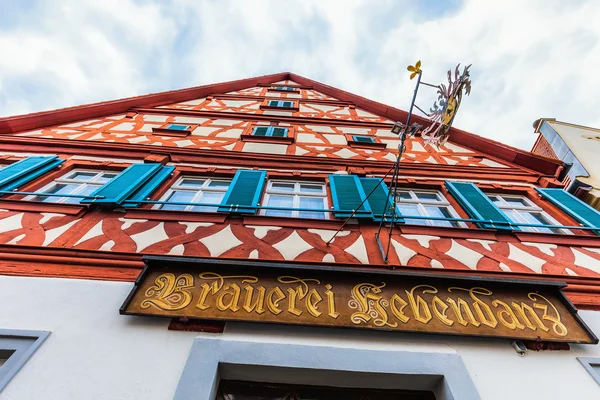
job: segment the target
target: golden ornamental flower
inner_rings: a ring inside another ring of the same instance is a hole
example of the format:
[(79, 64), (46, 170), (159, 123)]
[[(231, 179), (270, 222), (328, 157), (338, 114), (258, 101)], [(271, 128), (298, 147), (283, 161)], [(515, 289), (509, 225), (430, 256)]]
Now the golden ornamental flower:
[(421, 72), (421, 62), (419, 59), (414, 66), (410, 65), (406, 69), (410, 72), (412, 72), (410, 77), (411, 81), (415, 76)]

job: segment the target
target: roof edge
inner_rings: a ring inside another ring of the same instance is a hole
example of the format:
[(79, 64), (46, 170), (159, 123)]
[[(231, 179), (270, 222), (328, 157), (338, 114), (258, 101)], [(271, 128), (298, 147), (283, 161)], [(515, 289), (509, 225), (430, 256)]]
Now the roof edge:
[(171, 103), (180, 102), (203, 97), (215, 92), (227, 92), (239, 90), (254, 86), (259, 83), (270, 83), (289, 78), (290, 73), (284, 72), (255, 77), (194, 87), (125, 98), (58, 109), (0, 118), (0, 134), (11, 133), (41, 128), (48, 126), (88, 119), (106, 115), (124, 113), (132, 107), (157, 106)]
[[(450, 142), (487, 154), (491, 154), (503, 160), (546, 175), (555, 175), (563, 163), (541, 156), (471, 133), (452, 127), (450, 131)], [(357, 106), (375, 114), (386, 117), (391, 120), (405, 122), (408, 116), (407, 112), (327, 85), (290, 72), (289, 79), (304, 85), (311, 86), (315, 89), (343, 101), (350, 101)], [(421, 116), (413, 114), (410, 120), (425, 126), (432, 124), (429, 120)]]

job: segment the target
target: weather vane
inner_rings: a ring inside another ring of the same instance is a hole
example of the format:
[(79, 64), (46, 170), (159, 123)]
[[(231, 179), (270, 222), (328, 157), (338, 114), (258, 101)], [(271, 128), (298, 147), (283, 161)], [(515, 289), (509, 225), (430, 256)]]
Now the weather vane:
[[(470, 65), (464, 67), (461, 75), (459, 63), (454, 70), (454, 78), (451, 70), (447, 72), (448, 81), (447, 85), (443, 83), (438, 85), (434, 85), (421, 81), (422, 72), (421, 67), (421, 61), (417, 61), (415, 65), (408, 65), (407, 70), (411, 73), (410, 79), (418, 78), (410, 108), (406, 125), (397, 122), (391, 132), (398, 134), (403, 133), (412, 136), (422, 127), (414, 124), (408, 127), (413, 107), (415, 107), (424, 114), (432, 123), (422, 131), (421, 135), (427, 144), (443, 145), (448, 139), (450, 129), (462, 100), (463, 92), (469, 96), (471, 89), (471, 84), (469, 72)], [(436, 88), (439, 96), (428, 113), (415, 104), (416, 97), (420, 84)]]

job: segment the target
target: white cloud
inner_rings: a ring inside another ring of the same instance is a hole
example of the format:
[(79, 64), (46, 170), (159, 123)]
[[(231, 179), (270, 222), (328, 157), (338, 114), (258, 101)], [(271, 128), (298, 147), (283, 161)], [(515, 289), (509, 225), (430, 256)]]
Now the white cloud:
[[(408, 108), (414, 83), (407, 78), (406, 65), (422, 59), (425, 81), (436, 84), (445, 80), (445, 71), (459, 62), (472, 64), (473, 93), (464, 100), (455, 123), (457, 127), (526, 149), (534, 142), (531, 123), (539, 117), (551, 117), (575, 123), (600, 127), (600, 114), (596, 111), (594, 89), (599, 86), (600, 40), (600, 3), (551, 0), (507, 0), (500, 3), (472, 0), (453, 7), (454, 2), (372, 1), (368, 0), (216, 1), (137, 2), (132, 0), (92, 1), (43, 2), (28, 9), (16, 10), (29, 18), (16, 18), (9, 24), (0, 23), (0, 108), (3, 115), (36, 111), (284, 71), (290, 71), (401, 108)], [(435, 96), (432, 89), (421, 88), (418, 104), (427, 109)]]

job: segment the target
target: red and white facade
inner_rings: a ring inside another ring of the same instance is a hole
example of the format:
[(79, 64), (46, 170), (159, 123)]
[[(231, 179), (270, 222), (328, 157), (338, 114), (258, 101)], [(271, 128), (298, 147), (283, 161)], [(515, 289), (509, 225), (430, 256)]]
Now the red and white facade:
[[(149, 202), (138, 207), (99, 208), (76, 202), (36, 201), (24, 194), (6, 194), (0, 198), (0, 329), (51, 331), (47, 340), (0, 393), (0, 399), (142, 398), (161, 399), (174, 397), (191, 344), (197, 335), (219, 335), (237, 340), (391, 351), (454, 354), (461, 357), (481, 399), (559, 399), (574, 395), (582, 399), (600, 398), (600, 387), (576, 358), (600, 358), (600, 350), (593, 345), (572, 345), (569, 351), (530, 352), (519, 358), (508, 341), (476, 338), (465, 339), (431, 336), (245, 324), (228, 322), (222, 334), (167, 330), (168, 321), (118, 315), (118, 308), (143, 268), (142, 255), (202, 257), (272, 261), (454, 275), (560, 281), (568, 284), (564, 291), (593, 331), (600, 332), (600, 238), (590, 230), (569, 229), (556, 233), (481, 229), (469, 221), (457, 227), (440, 224), (400, 224), (394, 228), (388, 264), (384, 262), (375, 238), (378, 223), (352, 221), (327, 245), (344, 221), (329, 214), (320, 219), (265, 215), (264, 211), (239, 216), (216, 211), (167, 210)], [(323, 183), (326, 209), (333, 207), (329, 174), (383, 177), (395, 160), (400, 138), (390, 131), (394, 121), (405, 121), (407, 113), (290, 73), (267, 76), (133, 98), (0, 119), (0, 163), (7, 165), (30, 156), (57, 156), (65, 161), (57, 168), (18, 188), (20, 192), (39, 192), (72, 170), (120, 172), (134, 163), (154, 162), (175, 169), (148, 198), (159, 202), (183, 176), (231, 180), (239, 168), (265, 170), (269, 181)], [(472, 182), (488, 194), (520, 196), (561, 226), (579, 226), (578, 221), (539, 195), (535, 189), (560, 187), (561, 162), (514, 148), (453, 128), (449, 142), (439, 148), (425, 145), (421, 137), (409, 138), (399, 171), (399, 186), (405, 190), (438, 192), (457, 218), (471, 218), (447, 190), (444, 181)], [(287, 127), (286, 137), (252, 135), (255, 127)], [(189, 127), (179, 132), (167, 129), (171, 123)], [(284, 109), (270, 104), (274, 101), (293, 103)], [(267, 205), (267, 184), (258, 204)], [(355, 136), (371, 137), (373, 141), (361, 142)], [(294, 90), (278, 90), (282, 85)]]

